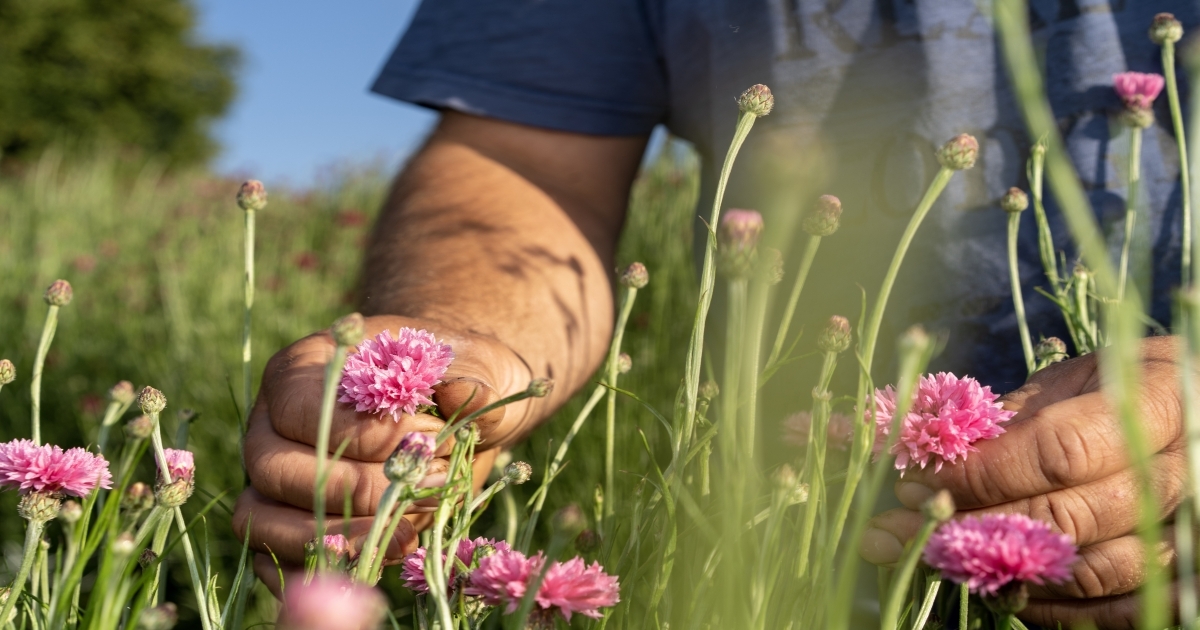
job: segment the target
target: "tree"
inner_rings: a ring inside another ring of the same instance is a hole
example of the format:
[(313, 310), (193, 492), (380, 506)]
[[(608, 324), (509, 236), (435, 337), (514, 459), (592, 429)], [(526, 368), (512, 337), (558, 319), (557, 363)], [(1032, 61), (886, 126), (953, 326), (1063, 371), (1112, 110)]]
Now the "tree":
[(135, 147), (177, 165), (200, 162), (211, 156), (217, 147), (209, 132), (210, 123), (227, 109), (235, 90), (233, 75), (240, 57), (236, 48), (197, 42), (194, 34), (195, 13), (187, 0), (0, 0), (0, 150), (4, 159), (29, 160), (54, 142), (111, 142), (123, 147)]

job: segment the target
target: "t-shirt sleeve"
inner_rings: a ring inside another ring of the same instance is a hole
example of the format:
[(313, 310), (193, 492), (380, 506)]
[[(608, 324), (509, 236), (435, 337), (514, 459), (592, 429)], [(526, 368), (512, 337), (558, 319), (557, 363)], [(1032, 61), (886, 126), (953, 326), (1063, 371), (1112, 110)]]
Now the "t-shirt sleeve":
[(382, 95), (433, 108), (446, 109), (551, 129), (598, 135), (643, 135), (665, 119), (667, 106), (666, 81), (651, 22), (640, 0), (425, 0), (371, 88)]

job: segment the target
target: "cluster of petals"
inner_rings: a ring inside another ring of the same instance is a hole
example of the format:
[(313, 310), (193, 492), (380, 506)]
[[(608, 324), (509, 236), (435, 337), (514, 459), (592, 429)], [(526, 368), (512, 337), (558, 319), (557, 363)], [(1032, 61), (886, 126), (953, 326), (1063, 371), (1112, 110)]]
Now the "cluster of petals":
[(339, 387), (339, 402), (353, 404), (358, 412), (390, 414), (395, 421), (399, 421), (401, 413), (412, 415), (417, 412), (418, 407), (432, 405), (433, 386), (438, 384), (455, 356), (449, 344), (441, 343), (428, 331), (404, 327), (400, 329), (395, 339), (387, 329), (373, 338), (365, 339), (347, 359)]
[(990, 514), (980, 517), (968, 517), (962, 520), (946, 522), (933, 534), (924, 552), (925, 562), (956, 583), (965, 583), (971, 591), (984, 596), (995, 595), (999, 589), (1012, 582), (1031, 582), (1039, 585), (1049, 582), (1059, 583), (1072, 578), (1071, 566), (1078, 558), (1077, 549), (1068, 535), (1052, 533), (1049, 524), (1018, 514)]
[(82, 448), (73, 448), (66, 450), (54, 445), (37, 445), (29, 439), (19, 439), (0, 444), (0, 487), (14, 488), (22, 493), (37, 492), (72, 495), (84, 497), (97, 487), (108, 489), (112, 487), (112, 478), (107, 461), (102, 456), (93, 454)]
[[(782, 424), (784, 442), (792, 446), (802, 448), (807, 446), (811, 429), (812, 419), (811, 412), (802, 411), (790, 415), (785, 418)], [(853, 435), (853, 428), (851, 418), (845, 414), (835, 412), (829, 415), (827, 431), (827, 445), (838, 450), (846, 450), (852, 441)]]
[[(416, 551), (404, 558), (401, 569), (401, 577), (406, 587), (417, 593), (425, 593), (429, 591), (424, 572), (427, 553), (425, 547), (419, 547)], [(455, 554), (464, 567), (468, 567), (468, 573), (464, 578), (470, 575), (469, 571), (472, 566), (475, 550), (482, 547), (489, 546), (495, 549), (497, 553), (507, 553), (513, 551), (506, 541), (479, 537), (474, 539), (464, 539), (459, 542)], [(453, 586), (460, 581), (456, 564), (451, 570), (449, 584)], [(446, 556), (443, 552), (443, 562)]]
[(387, 601), (381, 592), (374, 588), (353, 582), (345, 576), (333, 573), (317, 575), (309, 584), (300, 579), (290, 581), (284, 595), (283, 610), (279, 620), (279, 627), (290, 630), (374, 630), (383, 620), (387, 610)]
[(1164, 87), (1164, 76), (1154, 73), (1126, 72), (1113, 74), (1113, 88), (1127, 107), (1133, 109), (1148, 109)]
[(191, 483), (194, 479), (195, 468), (194, 459), (194, 454), (186, 450), (166, 448), (164, 451), (168, 471), (172, 480), (175, 481), (182, 479)]
[[(977, 441), (994, 438), (1005, 432), (1001, 424), (1011, 419), (1016, 412), (1005, 411), (990, 388), (969, 377), (959, 377), (945, 372), (920, 377), (910, 408), (899, 424), (899, 431), (892, 453), (896, 456), (895, 467), (902, 471), (912, 466), (925, 467), (932, 464), (937, 472), (945, 464), (966, 458), (969, 452), (977, 450), (973, 445)], [(896, 391), (890, 386), (875, 392), (875, 416), (877, 431), (877, 444), (881, 449), (890, 432), (897, 406)]]
[(322, 540), (322, 545), (327, 552), (339, 557), (344, 555), (349, 556), (352, 550), (349, 540), (343, 534), (325, 534)]
[[(616, 578), (607, 574), (598, 563), (587, 564), (577, 557), (565, 562), (554, 562), (548, 568), (534, 598), (539, 613), (551, 616), (556, 613), (569, 622), (575, 613), (596, 619), (602, 616), (600, 609), (619, 603), (619, 585)], [(526, 593), (530, 582), (540, 575), (546, 562), (542, 553), (530, 558), (516, 551), (503, 551), (480, 559), (478, 568), (471, 574), (464, 593), (480, 597), (485, 604), (503, 607), (507, 613), (515, 612)]]

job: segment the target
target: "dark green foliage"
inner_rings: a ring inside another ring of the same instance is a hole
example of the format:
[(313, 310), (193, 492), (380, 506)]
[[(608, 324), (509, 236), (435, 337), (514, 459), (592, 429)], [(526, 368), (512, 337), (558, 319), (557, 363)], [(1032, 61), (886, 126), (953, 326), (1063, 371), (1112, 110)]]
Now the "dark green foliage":
[(0, 0), (0, 149), (5, 160), (27, 161), (37, 157), (48, 145), (61, 141), (90, 143), (98, 141), (136, 148), (175, 164), (197, 163), (211, 156), (216, 146), (208, 132), (208, 124), (226, 110), (234, 94), (233, 75), (239, 56), (235, 48), (198, 43), (194, 36), (195, 15), (188, 0), (125, 0), (121, 2), (98, 0)]

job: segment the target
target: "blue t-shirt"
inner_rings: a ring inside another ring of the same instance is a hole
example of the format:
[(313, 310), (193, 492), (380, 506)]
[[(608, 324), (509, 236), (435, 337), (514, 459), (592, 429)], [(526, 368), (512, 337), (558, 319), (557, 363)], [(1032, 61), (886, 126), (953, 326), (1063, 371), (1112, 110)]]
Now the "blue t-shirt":
[[(376, 81), (374, 91), (397, 99), (552, 129), (603, 135), (647, 135), (658, 123), (695, 145), (704, 162), (710, 191), (736, 121), (735, 96), (753, 83), (766, 83), (776, 95), (776, 111), (758, 122), (735, 171), (725, 205), (758, 208), (767, 216), (769, 234), (779, 245), (795, 239), (798, 217), (823, 192), (841, 197), (845, 210), (840, 232), (824, 241), (802, 308), (809, 331), (830, 314), (858, 314), (861, 284), (872, 298), (901, 231), (936, 169), (935, 148), (959, 132), (973, 133), (982, 145), (977, 167), (956, 175), (922, 229), (891, 300), (883, 339), (892, 338), (913, 322), (948, 333), (948, 344), (936, 367), (974, 375), (1004, 391), (1025, 380), (1007, 274), (1005, 217), (996, 202), (1009, 186), (1028, 187), (1024, 170), (1030, 144), (1004, 70), (990, 18), (975, 3), (928, 0), (434, 0), (424, 3)], [(1145, 34), (1155, 12), (1172, 11), (1189, 31), (1200, 22), (1200, 3), (1194, 1), (1033, 0), (1031, 14), (1033, 37), (1044, 59), (1048, 90), (1068, 148), (1115, 254), (1122, 238), (1128, 134), (1115, 119), (1121, 106), (1111, 87), (1114, 72), (1162, 72), (1159, 49)], [(1143, 204), (1137, 227), (1150, 252), (1144, 290), (1154, 295), (1153, 317), (1168, 324), (1170, 288), (1178, 281), (1180, 217), (1179, 166), (1164, 94), (1155, 104), (1156, 121), (1143, 140)], [(1034, 218), (1028, 211), (1021, 220), (1020, 269), (1033, 334), (1066, 336), (1056, 308), (1033, 288), (1045, 284), (1037, 252)], [(1050, 202), (1051, 221), (1058, 247), (1073, 257), (1067, 228)]]

